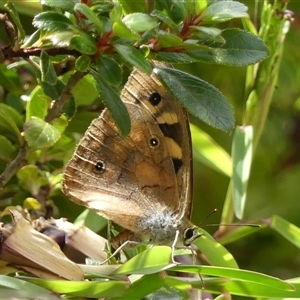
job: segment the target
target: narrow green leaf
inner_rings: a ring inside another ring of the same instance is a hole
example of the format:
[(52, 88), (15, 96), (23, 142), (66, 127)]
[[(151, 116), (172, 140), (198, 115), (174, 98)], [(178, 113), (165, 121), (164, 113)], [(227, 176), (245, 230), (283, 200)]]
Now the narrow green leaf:
[(290, 242), (300, 249), (300, 228), (289, 222), (277, 215), (274, 215), (273, 217), (272, 215), (270, 227), (275, 230), (288, 240)]
[(234, 119), (232, 109), (226, 98), (213, 86), (196, 77), (181, 71), (169, 68), (155, 68), (154, 71), (160, 80), (164, 85), (183, 106), (193, 115), (203, 121), (216, 128), (226, 131), (228, 131), (232, 129), (234, 125)]
[(116, 122), (119, 128), (122, 135), (126, 136), (130, 133), (131, 124), (130, 117), (126, 107), (114, 89), (105, 82), (99, 73), (92, 69), (91, 70), (91, 75), (93, 76), (96, 89), (101, 97), (101, 99), (112, 114), (112, 115)]
[(29, 292), (40, 293), (43, 295), (47, 295), (51, 298), (48, 299), (57, 299), (51, 297), (52, 292), (32, 283), (19, 279), (13, 277), (2, 275), (0, 273), (0, 283), (1, 287), (6, 287), (11, 289)]
[[(294, 289), (292, 284), (290, 284), (290, 288), (288, 291), (287, 287), (285, 290), (277, 288), (278, 284), (274, 283), (273, 285), (267, 285), (261, 284), (261, 279), (257, 277), (257, 281), (231, 280), (227, 282), (223, 282), (221, 286), (223, 291), (224, 290), (229, 292), (233, 295), (245, 296), (248, 300), (250, 296), (256, 299), (262, 299), (260, 298), (267, 299), (299, 299), (300, 295), (299, 288), (299, 284), (296, 290)], [(288, 284), (288, 282), (285, 283)]]
[(142, 299), (148, 295), (158, 290), (164, 285), (165, 281), (161, 273), (154, 273), (156, 274), (151, 274), (140, 277), (140, 278), (132, 283), (127, 291), (122, 297), (123, 300)]
[(0, 146), (1, 144), (0, 151), (0, 159), (6, 162), (8, 162), (12, 161), (15, 157), (17, 153), (17, 150), (15, 146), (4, 136), (0, 135)]
[(126, 45), (114, 44), (114, 47), (116, 50), (126, 62), (135, 67), (148, 74), (152, 73), (152, 67), (151, 65), (141, 52), (134, 48), (134, 47)]
[[(233, 279), (239, 280), (241, 282), (249, 282), (258, 283), (262, 286), (270, 287), (278, 291), (293, 291), (294, 289), (292, 285), (286, 282), (275, 277), (252, 271), (230, 268), (210, 266), (179, 266), (172, 267), (172, 270), (180, 272), (188, 272), (201, 274), (205, 275), (216, 276)], [(245, 290), (249, 293), (251, 291)], [(253, 292), (255, 293), (255, 289)]]
[(175, 265), (169, 263), (171, 259), (171, 255), (172, 251), (170, 246), (155, 246), (154, 248), (148, 249), (137, 255), (122, 265), (112, 274), (150, 274), (159, 272), (168, 269)]
[(126, 291), (128, 284), (127, 282), (115, 281), (102, 282), (98, 281), (76, 281), (54, 280), (45, 280), (30, 278), (30, 282), (50, 290), (56, 293), (65, 294), (79, 297), (98, 298), (108, 298), (121, 297)]
[[(194, 242), (195, 246), (205, 255), (211, 265), (223, 267), (234, 268), (238, 268), (238, 266), (234, 258), (228, 250), (223, 246), (219, 243), (214, 240), (209, 234), (205, 232), (205, 233)], [(203, 228), (200, 230), (204, 232)]]
[(191, 130), (193, 145), (193, 155), (196, 160), (200, 161), (206, 165), (231, 178), (232, 170), (232, 164), (230, 156), (225, 150), (212, 139), (209, 135), (192, 124), (189, 125)]
[(157, 21), (150, 16), (146, 14), (142, 13), (133, 13), (125, 16), (122, 20), (123, 23), (130, 29), (134, 32), (142, 32), (153, 29), (154, 28), (158, 25)]
[(44, 51), (41, 51), (40, 61), (41, 75), (41, 80), (51, 85), (54, 85), (57, 81), (57, 76), (54, 68), (50, 60), (50, 58), (48, 54)]
[(52, 146), (57, 142), (61, 135), (61, 132), (54, 126), (46, 122), (41, 119), (32, 117), (30, 120), (25, 123), (24, 128), (25, 128), (24, 135), (25, 133), (25, 138), (30, 147), (34, 149), (39, 149), (46, 148)]
[(246, 201), (247, 189), (252, 161), (253, 143), (253, 130), (252, 126), (237, 126), (234, 133), (232, 149), (233, 171), (232, 181), (233, 195), (233, 201), (235, 214), (238, 219), (242, 219), (245, 205)]
[[(233, 225), (235, 224), (239, 226), (229, 226), (231, 227), (226, 226), (226, 231), (223, 235), (221, 231), (220, 238), (218, 232), (215, 235), (217, 241), (223, 245), (231, 243), (237, 241), (246, 236), (253, 233), (267, 226), (263, 223), (258, 221), (250, 221), (246, 222), (255, 225), (258, 227), (252, 226), (245, 225), (243, 222), (236, 223), (231, 224)], [(220, 225), (221, 230), (225, 227), (221, 225)]]
[(247, 12), (248, 8), (244, 4), (234, 1), (219, 1), (210, 5), (205, 9), (201, 15), (201, 17), (203, 24), (205, 24), (223, 22), (236, 18), (249, 17), (248, 13)]

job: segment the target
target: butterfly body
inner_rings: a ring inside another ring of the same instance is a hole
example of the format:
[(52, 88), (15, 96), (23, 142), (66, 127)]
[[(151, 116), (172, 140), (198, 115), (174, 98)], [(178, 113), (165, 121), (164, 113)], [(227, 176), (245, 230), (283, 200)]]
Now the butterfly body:
[[(189, 231), (193, 226), (189, 220), (191, 211), (192, 192), (192, 157), (189, 126), (187, 114), (184, 110), (164, 88), (154, 74), (148, 75), (134, 69), (123, 91), (121, 97), (131, 117), (131, 132), (127, 138), (122, 137), (109, 111), (105, 109), (101, 115), (93, 121), (82, 139), (78, 145), (72, 158), (65, 168), (63, 180), (63, 190), (66, 195), (75, 202), (96, 210), (99, 214), (125, 228), (113, 241), (113, 245), (120, 245), (128, 240), (133, 242), (163, 245), (169, 245), (173, 243), (176, 236), (185, 244), (187, 239), (198, 236), (194, 229)], [(165, 66), (155, 62), (155, 66)], [(184, 236), (188, 229), (188, 237)]]

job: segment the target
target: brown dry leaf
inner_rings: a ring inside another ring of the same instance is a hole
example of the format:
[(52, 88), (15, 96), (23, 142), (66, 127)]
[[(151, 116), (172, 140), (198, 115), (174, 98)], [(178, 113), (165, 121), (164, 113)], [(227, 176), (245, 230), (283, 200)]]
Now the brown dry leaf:
[(8, 235), (8, 231), (4, 231), (0, 229), (5, 237), (4, 241), (2, 243), (1, 259), (8, 262), (12, 265), (17, 265), (20, 267), (36, 269), (41, 270), (40, 274), (45, 278), (47, 277), (47, 272), (51, 273), (48, 278), (53, 278), (53, 274), (62, 278), (70, 280), (83, 280), (83, 272), (77, 265), (66, 257), (54, 240), (44, 235), (33, 229), (29, 221), (24, 218), (18, 210), (10, 210), (14, 221), (14, 227), (11, 231), (10, 235)]

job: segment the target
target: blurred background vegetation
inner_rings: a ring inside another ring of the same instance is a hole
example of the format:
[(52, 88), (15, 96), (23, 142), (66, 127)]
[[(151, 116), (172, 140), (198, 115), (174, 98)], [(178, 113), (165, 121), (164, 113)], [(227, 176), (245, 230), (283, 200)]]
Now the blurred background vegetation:
[[(288, 34), (287, 34), (277, 87), (266, 124), (254, 158), (251, 175), (245, 213), (245, 219), (267, 219), (276, 213), (300, 228), (300, 81), (300, 24), (299, 20), (300, 10), (299, 1), (291, 0), (288, 8), (294, 12), (294, 21)], [(300, 266), (299, 250), (270, 228), (265, 228), (252, 235), (226, 246), (236, 259), (241, 268), (257, 271), (285, 279), (299, 276)], [(181, 69), (193, 74), (214, 85), (227, 97), (233, 106), (237, 123), (241, 122), (241, 111), (245, 102), (244, 92), (246, 67), (230, 67), (198, 63), (196, 64), (175, 66)], [(194, 197), (193, 220), (196, 224), (216, 206), (221, 212), (228, 186), (229, 178), (194, 160)], [(57, 208), (57, 213), (55, 217), (65, 217), (73, 222), (84, 208), (78, 206), (71, 202), (61, 192), (53, 195), (52, 200)], [(14, 1), (19, 12), (26, 34), (33, 33), (32, 18), (41, 10), (38, 1), (24, 1)], [(231, 152), (232, 135), (216, 130), (191, 117), (191, 122), (203, 129), (229, 153)], [(255, 13), (254, 0), (239, 0), (249, 7), (249, 12), (253, 20)], [(79, 131), (84, 132), (90, 121), (90, 117), (86, 120), (81, 120)], [(210, 217), (208, 223), (218, 223), (220, 219), (220, 212)], [(240, 21), (232, 21), (230, 25), (241, 27)], [(1, 27), (0, 37), (6, 37)], [(208, 232), (214, 233), (214, 229), (209, 227)], [(6, 40), (1, 38), (0, 43), (5, 44)], [(5, 167), (1, 165), (1, 170)]]

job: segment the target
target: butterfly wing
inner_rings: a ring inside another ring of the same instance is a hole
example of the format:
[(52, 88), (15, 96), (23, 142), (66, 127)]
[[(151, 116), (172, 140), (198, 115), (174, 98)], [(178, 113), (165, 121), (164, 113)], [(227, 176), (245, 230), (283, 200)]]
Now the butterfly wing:
[[(135, 70), (130, 77), (122, 93), (122, 98), (131, 116), (132, 126), (130, 135), (126, 138), (121, 137), (116, 125), (109, 111), (105, 110), (98, 118), (93, 121), (75, 151), (74, 155), (65, 168), (63, 180), (63, 190), (69, 198), (78, 203), (94, 209), (107, 218), (130, 230), (135, 231), (138, 220), (147, 213), (154, 213), (167, 208), (176, 213), (180, 212), (185, 213), (189, 210), (191, 189), (190, 183), (191, 155), (187, 116), (183, 110), (165, 90), (154, 76), (150, 76)], [(156, 106), (149, 99), (153, 93), (161, 94), (161, 100)], [(182, 142), (188, 148), (183, 151)]]
[[(192, 174), (192, 154), (191, 137), (189, 125), (188, 114), (178, 102), (174, 98), (162, 85), (153, 73), (150, 76), (137, 70), (132, 72), (129, 80), (122, 93), (122, 99), (129, 102), (134, 102), (139, 101), (141, 105), (147, 108), (151, 113), (155, 121), (163, 135), (169, 155), (172, 160), (173, 168), (176, 175), (177, 188), (179, 196), (179, 205), (180, 209), (179, 214), (181, 217), (185, 216), (190, 219), (192, 204), (193, 179)], [(157, 61), (152, 65), (155, 67), (169, 67), (171, 66)], [(173, 208), (178, 207), (178, 203), (174, 203)], [(162, 97), (158, 103), (157, 97)]]

